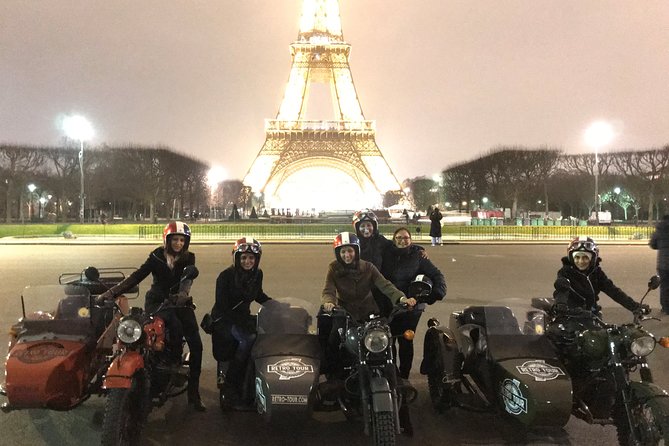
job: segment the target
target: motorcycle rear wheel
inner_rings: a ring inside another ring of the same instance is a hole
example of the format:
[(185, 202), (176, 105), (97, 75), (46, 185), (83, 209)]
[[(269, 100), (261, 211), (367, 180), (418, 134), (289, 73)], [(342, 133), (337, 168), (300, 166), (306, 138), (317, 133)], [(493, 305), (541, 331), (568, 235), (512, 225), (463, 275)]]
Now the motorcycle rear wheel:
[(623, 446), (669, 446), (669, 398), (660, 389), (648, 388), (644, 390), (652, 395), (633, 394), (630, 404), (631, 415), (636, 442), (631, 439), (631, 431), (623, 404), (616, 404), (614, 411), (614, 422), (617, 429), (619, 444)]
[(372, 419), (372, 426), (373, 444), (376, 446), (394, 446), (396, 441), (395, 424), (395, 418), (393, 412), (376, 412), (372, 411), (371, 415)]
[(143, 389), (143, 387), (136, 378), (130, 388), (116, 388), (110, 389), (106, 399), (103, 424), (102, 429), (102, 438), (101, 442), (102, 446), (132, 446), (139, 445), (142, 427), (147, 415), (146, 410), (146, 401), (142, 401)]

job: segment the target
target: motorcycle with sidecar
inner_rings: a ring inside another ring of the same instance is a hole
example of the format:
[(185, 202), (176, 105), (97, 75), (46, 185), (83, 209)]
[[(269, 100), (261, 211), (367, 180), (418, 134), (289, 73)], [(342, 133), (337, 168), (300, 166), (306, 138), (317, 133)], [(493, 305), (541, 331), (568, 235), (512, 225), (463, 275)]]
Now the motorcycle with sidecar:
[[(669, 346), (669, 338), (656, 338), (643, 328), (642, 322), (647, 319), (640, 311), (635, 312), (633, 323), (619, 325), (605, 323), (598, 314), (588, 311), (575, 311), (559, 315), (552, 299), (534, 298), (523, 331), (509, 307), (469, 307), (451, 315), (448, 327), (443, 327), (434, 318), (428, 322), (421, 373), (426, 374), (432, 403), (436, 411), (443, 412), (453, 407), (501, 413), (525, 429), (548, 426), (564, 426), (572, 414), (592, 424), (614, 424), (617, 428), (620, 445), (664, 445), (669, 438), (669, 395), (652, 382), (652, 374), (646, 360), (656, 345)], [(653, 278), (644, 297), (658, 285)], [(556, 288), (570, 285), (556, 282)], [(636, 371), (641, 379), (633, 378)]]
[(114, 303), (108, 303), (102, 306), (95, 304), (94, 297), (122, 281), (132, 268), (101, 268), (89, 267), (79, 273), (63, 273), (59, 278), (59, 285), (29, 286), (24, 289), (21, 296), (22, 317), (10, 329), (9, 350), (5, 365), (5, 381), (0, 391), (8, 400), (1, 406), (4, 412), (21, 409), (42, 408), (54, 410), (71, 410), (95, 394), (103, 394), (102, 383), (104, 374), (111, 359), (113, 340), (119, 319), (128, 309), (128, 298), (136, 289)]
[(105, 407), (102, 429), (102, 446), (134, 445), (139, 444), (142, 429), (153, 407), (160, 407), (170, 398), (184, 393), (187, 389), (189, 373), (189, 352), (184, 352), (178, 365), (170, 360), (172, 356), (167, 351), (167, 336), (172, 335), (166, 331), (164, 321), (159, 315), (160, 311), (179, 307), (175, 304), (176, 296), (180, 293), (188, 294), (192, 281), (200, 274), (194, 265), (188, 265), (183, 271), (177, 290), (151, 314), (140, 307), (132, 307), (128, 313), (120, 319), (115, 334), (114, 357), (105, 372), (103, 386), (108, 394)]

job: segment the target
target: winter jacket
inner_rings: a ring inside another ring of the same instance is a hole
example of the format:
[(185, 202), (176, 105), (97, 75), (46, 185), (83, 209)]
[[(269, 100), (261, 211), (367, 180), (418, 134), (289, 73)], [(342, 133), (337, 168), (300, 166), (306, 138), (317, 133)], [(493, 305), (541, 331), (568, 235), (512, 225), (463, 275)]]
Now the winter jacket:
[(366, 238), (358, 235), (360, 242), (360, 259), (370, 262), (378, 269), (381, 271), (384, 252), (394, 244), (384, 236), (376, 232), (370, 237)]
[(152, 251), (145, 262), (135, 271), (119, 284), (110, 289), (114, 296), (119, 295), (136, 286), (150, 274), (153, 276), (153, 282), (145, 297), (145, 307), (149, 312), (154, 310), (170, 295), (178, 292), (179, 284), (183, 270), (186, 266), (195, 264), (195, 255), (188, 251), (177, 259), (172, 269), (169, 268), (165, 255), (164, 249), (160, 247)]
[(657, 259), (657, 270), (669, 270), (669, 220), (665, 220), (663, 219), (657, 223), (655, 232), (652, 235), (649, 244), (652, 249), (658, 250)]
[(321, 303), (332, 303), (342, 307), (348, 311), (354, 319), (360, 321), (365, 319), (371, 313), (379, 314), (379, 309), (372, 295), (371, 288), (375, 286), (384, 294), (394, 302), (405, 296), (402, 292), (393, 286), (391, 282), (384, 278), (378, 270), (372, 263), (362, 260), (358, 261), (356, 267), (348, 267), (336, 260), (329, 264), (322, 296)]
[(633, 311), (640, 305), (613, 283), (606, 275), (599, 265), (602, 259), (597, 258), (595, 266), (583, 272), (580, 271), (570, 263), (569, 258), (565, 256), (562, 260), (563, 267), (557, 273), (558, 278), (563, 277), (569, 280), (572, 290), (561, 291), (557, 290), (553, 293), (557, 304), (566, 304), (569, 308), (579, 307), (587, 309), (597, 309), (597, 304), (599, 299), (598, 294), (603, 292), (628, 310)]
[(215, 298), (215, 303), (211, 314), (214, 321), (222, 317), (222, 320), (231, 324), (242, 325), (248, 324), (250, 313), (250, 306), (253, 301), (262, 304), (272, 299), (262, 290), (263, 273), (260, 269), (249, 271), (245, 271), (231, 266), (220, 273), (216, 281)]
[(430, 231), (430, 237), (442, 237), (442, 229), (441, 220), (443, 216), (439, 210), (435, 209), (430, 213), (429, 218), (431, 220)]
[(416, 245), (411, 245), (407, 248), (398, 248), (394, 246), (387, 250), (384, 256), (382, 273), (384, 277), (391, 281), (395, 286), (409, 297), (414, 297), (407, 294), (410, 284), (418, 274), (425, 274), (432, 280), (433, 284), (432, 293), (428, 296), (421, 299), (427, 303), (431, 304), (438, 300), (442, 300), (446, 294), (447, 287), (444, 276), (441, 272), (429, 259), (423, 258), (421, 254), (422, 248)]

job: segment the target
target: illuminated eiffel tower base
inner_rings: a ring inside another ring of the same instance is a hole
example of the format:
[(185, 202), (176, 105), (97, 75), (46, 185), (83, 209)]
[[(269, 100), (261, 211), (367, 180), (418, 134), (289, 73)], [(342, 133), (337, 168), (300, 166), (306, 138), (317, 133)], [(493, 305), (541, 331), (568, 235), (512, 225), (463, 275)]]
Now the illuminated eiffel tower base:
[[(251, 187), (256, 196), (261, 195), (267, 208), (332, 209), (355, 209), (381, 206), (384, 192), (400, 190), (400, 185), (375, 142), (375, 122), (365, 119), (357, 96), (349, 65), (350, 45), (343, 40), (338, 0), (304, 0), (298, 38), (291, 46), (292, 66), (284, 97), (276, 118), (265, 122), (266, 141), (244, 179), (244, 184)], [(309, 94), (312, 83), (329, 83), (334, 116), (331, 120), (306, 119)]]

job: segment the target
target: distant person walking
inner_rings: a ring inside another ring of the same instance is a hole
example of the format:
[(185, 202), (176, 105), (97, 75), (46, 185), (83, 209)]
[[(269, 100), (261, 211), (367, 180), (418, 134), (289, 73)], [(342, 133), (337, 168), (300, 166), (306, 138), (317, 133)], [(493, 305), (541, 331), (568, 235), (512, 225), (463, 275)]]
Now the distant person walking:
[(442, 233), (441, 220), (443, 216), (436, 205), (430, 214), (429, 218), (431, 222), (430, 229), (430, 235), (432, 243), (432, 246), (442, 245)]
[(669, 215), (664, 215), (662, 219), (657, 223), (655, 231), (651, 237), (649, 244), (651, 248), (657, 250), (657, 271), (661, 279), (660, 286), (660, 301), (662, 314), (669, 315)]

